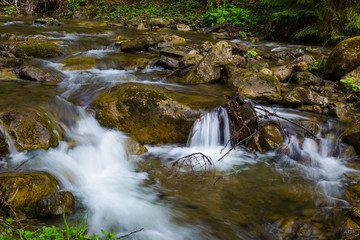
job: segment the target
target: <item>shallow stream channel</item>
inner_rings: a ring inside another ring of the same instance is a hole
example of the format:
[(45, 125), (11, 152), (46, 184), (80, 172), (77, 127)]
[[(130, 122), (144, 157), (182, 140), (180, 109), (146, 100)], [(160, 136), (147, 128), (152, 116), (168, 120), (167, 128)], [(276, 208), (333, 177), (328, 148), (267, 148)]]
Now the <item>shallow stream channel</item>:
[[(66, 217), (73, 223), (86, 214), (89, 233), (101, 234), (101, 229), (114, 232), (120, 237), (135, 231), (128, 239), (178, 240), (189, 239), (338, 239), (338, 233), (348, 218), (348, 213), (353, 206), (352, 194), (349, 190), (351, 183), (358, 180), (360, 167), (356, 161), (350, 161), (339, 138), (344, 128), (342, 121), (328, 116), (283, 107), (279, 105), (247, 100), (253, 104), (292, 121), (314, 123), (317, 127), (316, 138), (310, 138), (294, 125), (284, 120), (277, 120), (287, 134), (283, 143), (277, 150), (258, 152), (240, 145), (231, 150), (229, 118), (225, 106), (225, 96), (232, 96), (235, 90), (220, 83), (192, 85), (182, 84), (170, 77), (172, 71), (158, 63), (160, 50), (155, 47), (151, 51), (123, 52), (118, 42), (152, 35), (173, 34), (186, 39), (185, 47), (190, 49), (207, 41), (215, 44), (218, 40), (213, 35), (194, 32), (184, 32), (161, 28), (149, 31), (126, 27), (112, 26), (82, 22), (64, 21), (59, 25), (34, 24), (34, 19), (18, 19), (0, 18), (1, 42), (18, 41), (55, 43), (61, 50), (61, 55), (48, 57), (24, 56), (21, 65), (2, 68), (1, 75), (8, 74), (8, 79), (0, 80), (0, 113), (32, 110), (39, 116), (45, 116), (47, 124), (56, 126), (48, 134), (59, 140), (46, 147), (32, 148), (15, 133), (18, 127), (14, 121), (7, 127), (1, 125), (1, 131), (6, 138), (9, 152), (1, 161), (0, 172), (46, 172), (55, 177), (61, 190), (69, 191), (75, 198), (75, 210)], [(179, 102), (198, 114), (187, 128), (164, 124), (152, 124), (153, 132), (142, 131), (143, 123), (153, 121), (153, 112), (144, 113), (141, 118), (131, 114), (131, 110), (139, 107), (143, 102), (124, 97), (122, 106), (119, 102), (112, 103), (109, 98), (129, 95), (123, 88), (129, 89), (135, 87), (153, 91), (160, 89), (166, 94), (163, 114), (176, 115), (180, 107), (173, 102)], [(310, 46), (265, 42), (254, 43), (234, 40), (265, 53), (296, 49), (304, 52)], [(56, 77), (57, 81), (34, 81), (19, 77), (19, 69), (25, 65), (39, 68)], [(32, 218), (32, 225), (61, 224), (63, 215)], [(166, 140), (156, 141), (163, 132), (170, 132)], [(107, 115), (123, 120), (106, 123)], [(129, 116), (123, 118), (120, 108), (126, 109)], [(207, 157), (185, 157), (197, 153)], [(174, 136), (174, 132), (180, 132), (185, 138)], [(11, 52), (11, 48), (1, 50)], [(118, 87), (118, 92), (111, 90)]]

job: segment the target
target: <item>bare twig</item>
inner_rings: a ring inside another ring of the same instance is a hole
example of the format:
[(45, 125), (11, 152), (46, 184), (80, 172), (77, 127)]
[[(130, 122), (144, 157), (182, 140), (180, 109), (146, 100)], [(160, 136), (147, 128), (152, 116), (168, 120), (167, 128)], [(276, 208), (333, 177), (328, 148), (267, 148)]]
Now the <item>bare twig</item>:
[(143, 228), (140, 229), (135, 231), (134, 231), (126, 235), (118, 237), (118, 239), (126, 238), (127, 237), (131, 236), (131, 235), (139, 232), (145, 229)]

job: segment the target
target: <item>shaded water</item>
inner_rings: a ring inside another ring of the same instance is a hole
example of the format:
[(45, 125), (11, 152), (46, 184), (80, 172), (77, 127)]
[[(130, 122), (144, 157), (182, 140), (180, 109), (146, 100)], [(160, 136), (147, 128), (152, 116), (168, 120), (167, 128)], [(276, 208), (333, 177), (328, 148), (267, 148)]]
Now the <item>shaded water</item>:
[[(220, 85), (185, 86), (164, 80), (169, 71), (153, 67), (129, 71), (119, 68), (113, 57), (120, 56), (129, 59), (137, 55), (121, 53), (114, 45), (112, 37), (120, 34), (130, 39), (147, 33), (122, 28), (106, 27), (82, 27), (71, 21), (60, 27), (32, 25), (32, 20), (26, 19), (15, 21), (1, 18), (0, 33), (37, 37), (59, 42), (66, 55), (48, 60), (32, 60), (32, 64), (37, 64), (62, 74), (63, 82), (57, 85), (49, 85), (24, 81), (0, 81), (0, 109), (19, 106), (30, 106), (44, 109), (61, 124), (65, 132), (64, 140), (54, 149), (23, 152), (11, 151), (10, 160), (13, 166), (22, 166), (22, 170), (41, 170), (49, 172), (57, 178), (64, 189), (71, 191), (75, 195), (80, 212), (87, 208), (89, 232), (99, 233), (100, 229), (116, 232), (118, 236), (143, 228), (144, 230), (132, 236), (132, 239), (281, 239), (284, 235), (289, 237), (305, 225), (312, 227), (311, 237), (323, 236), (335, 240), (335, 232), (344, 219), (343, 209), (348, 207), (344, 191), (345, 174), (358, 174), (341, 157), (337, 136), (336, 127), (324, 124), (317, 140), (291, 135), (284, 146), (288, 153), (272, 152), (265, 154), (256, 154), (238, 146), (222, 160), (218, 161), (231, 147), (228, 143), (230, 137), (226, 111), (220, 107), (224, 102), (224, 95), (230, 95), (232, 91)], [(116, 130), (103, 128), (86, 109), (99, 93), (115, 85), (126, 82), (138, 82), (161, 85), (177, 93), (175, 98), (209, 111), (194, 123), (187, 145), (169, 145), (147, 146), (149, 152), (139, 157), (130, 155), (125, 146), (127, 135)], [(200, 173), (171, 168), (174, 161), (184, 156), (201, 151), (214, 162), (214, 171)], [(97, 68), (82, 71), (62, 71), (60, 61), (76, 55), (91, 56), (97, 58)], [(318, 116), (285, 109), (277, 108), (277, 113), (292, 119), (309, 120)], [(190, 43), (199, 43), (206, 40), (216, 41), (210, 37), (196, 33), (175, 33), (186, 37)], [(286, 45), (271, 45), (267, 43), (262, 46), (271, 51), (279, 47), (286, 48)], [(151, 54), (141, 57), (154, 58)], [(295, 130), (288, 126), (290, 132)]]

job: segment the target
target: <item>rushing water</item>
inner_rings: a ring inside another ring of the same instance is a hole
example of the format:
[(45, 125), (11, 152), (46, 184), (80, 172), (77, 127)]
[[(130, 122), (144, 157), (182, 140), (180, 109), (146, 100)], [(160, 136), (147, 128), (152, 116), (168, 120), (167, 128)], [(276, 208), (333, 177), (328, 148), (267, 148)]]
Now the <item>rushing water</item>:
[[(117, 130), (102, 127), (91, 114), (86, 112), (87, 107), (99, 93), (115, 85), (127, 82), (137, 82), (162, 85), (190, 99), (201, 95), (208, 96), (211, 100), (201, 100), (203, 105), (221, 105), (224, 95), (230, 91), (218, 85), (186, 86), (164, 81), (167, 70), (152, 67), (130, 71), (114, 68), (114, 62), (110, 61), (114, 55), (121, 55), (111, 43), (110, 37), (120, 33), (129, 38), (146, 33), (123, 29), (82, 27), (75, 25), (43, 27), (32, 25), (29, 20), (4, 22), (0, 28), (2, 34), (12, 32), (29, 36), (40, 34), (49, 40), (63, 41), (61, 46), (68, 54), (58, 58), (47, 60), (33, 60), (33, 64), (39, 64), (51, 71), (61, 73), (64, 81), (56, 86), (29, 82), (0, 82), (0, 107), (11, 105), (29, 105), (43, 108), (53, 115), (65, 131), (63, 140), (56, 148), (18, 153), (12, 145), (10, 161), (13, 166), (21, 166), (21, 170), (41, 170), (49, 172), (57, 178), (64, 189), (72, 192), (76, 197), (78, 209), (86, 212), (90, 232), (100, 233), (101, 229), (116, 232), (118, 237), (137, 230), (144, 229), (133, 235), (131, 239), (281, 239), (282, 234), (292, 234), (288, 227), (298, 228), (307, 224), (316, 227), (323, 236), (334, 239), (334, 230), (343, 220), (342, 208), (348, 206), (344, 192), (345, 174), (350, 173), (357, 174), (356, 170), (350, 168), (341, 156), (336, 127), (324, 124), (315, 140), (298, 135), (292, 126), (283, 123), (290, 134), (282, 147), (283, 152), (277, 151), (264, 154), (254, 153), (240, 147), (231, 150), (229, 124), (226, 110), (220, 106), (204, 113), (194, 124), (189, 136), (187, 145), (165, 145), (147, 146), (149, 152), (141, 156), (131, 156), (126, 147), (127, 135)], [(212, 171), (174, 169), (173, 164), (182, 157), (201, 152), (211, 160)], [(100, 65), (92, 69), (81, 71), (62, 71), (60, 60), (78, 55), (95, 57)], [(319, 116), (280, 108), (266, 108), (288, 118), (308, 121)], [(190, 33), (183, 36), (193, 43), (214, 39), (201, 34)], [(265, 44), (265, 48), (275, 51), (288, 46)], [(129, 59), (135, 55), (123, 54)]]

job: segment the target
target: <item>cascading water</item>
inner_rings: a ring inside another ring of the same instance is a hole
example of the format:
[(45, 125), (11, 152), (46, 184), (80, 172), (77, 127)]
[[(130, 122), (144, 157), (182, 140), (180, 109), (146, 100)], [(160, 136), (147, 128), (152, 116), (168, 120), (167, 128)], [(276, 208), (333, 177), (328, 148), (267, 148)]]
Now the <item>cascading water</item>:
[[(87, 211), (87, 220), (89, 231), (99, 234), (101, 229), (117, 233), (118, 237), (140, 229), (145, 228), (141, 232), (137, 233), (135, 239), (184, 239), (192, 232), (188, 228), (175, 225), (171, 220), (176, 213), (157, 203), (158, 199), (154, 191), (140, 186), (147, 177), (146, 173), (136, 172), (136, 163), (129, 160), (126, 145), (127, 136), (116, 130), (105, 129), (92, 117), (86, 113), (84, 109), (74, 106), (64, 100), (62, 108), (67, 108), (67, 112), (77, 112), (79, 120), (69, 128), (66, 134), (67, 142), (62, 141), (56, 149), (36, 151), (36, 155), (30, 159), (22, 154), (12, 153), (11, 159), (16, 165), (26, 162), (26, 166), (34, 170), (46, 171), (56, 177), (66, 190), (71, 191)], [(73, 147), (68, 142), (75, 142)]]
[(211, 147), (224, 146), (232, 143), (229, 143), (230, 138), (230, 134), (229, 121), (226, 109), (222, 107), (219, 107), (209, 113), (203, 115), (193, 124), (192, 129), (189, 135), (188, 139), (187, 146), (192, 147)]

